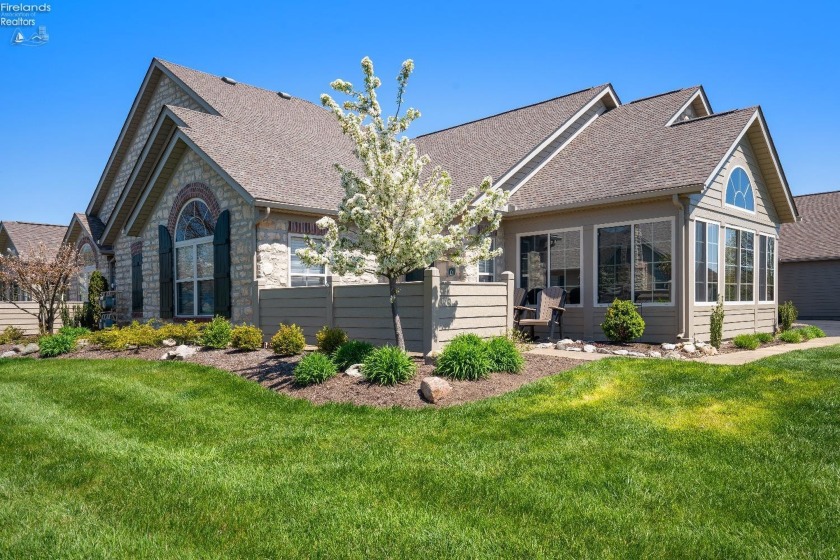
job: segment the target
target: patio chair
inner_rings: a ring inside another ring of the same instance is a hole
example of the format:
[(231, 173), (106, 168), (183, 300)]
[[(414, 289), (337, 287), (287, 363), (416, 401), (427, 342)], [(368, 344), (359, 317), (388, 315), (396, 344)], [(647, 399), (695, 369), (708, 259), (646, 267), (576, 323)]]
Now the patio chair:
[(525, 309), (536, 317), (532, 318), (519, 319), (519, 330), (529, 326), (532, 340), (534, 337), (534, 330), (536, 326), (545, 327), (549, 327), (549, 340), (554, 339), (554, 333), (555, 325), (560, 326), (560, 335), (562, 339), (562, 318), (567, 298), (567, 291), (561, 287), (555, 286), (544, 289), (538, 296), (537, 305), (537, 309), (527, 308), (523, 308), (523, 314)]
[(514, 309), (513, 324), (515, 329), (518, 329), (519, 324), (522, 314), (526, 310), (532, 310), (529, 308), (525, 307), (525, 301), (527, 294), (525, 288), (515, 288), (513, 296)]

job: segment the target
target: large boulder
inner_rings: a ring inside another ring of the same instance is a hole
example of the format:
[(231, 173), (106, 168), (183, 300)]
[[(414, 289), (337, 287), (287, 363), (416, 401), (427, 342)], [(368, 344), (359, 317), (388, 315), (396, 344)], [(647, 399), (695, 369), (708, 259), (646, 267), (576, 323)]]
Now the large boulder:
[(425, 377), (421, 383), (421, 392), (425, 400), (431, 403), (437, 403), (449, 395), (452, 391), (451, 385), (443, 378), (433, 376), (431, 377)]
[(181, 345), (176, 348), (167, 352), (161, 356), (160, 360), (173, 360), (182, 361), (190, 358), (196, 353), (197, 349), (186, 345)]
[(24, 356), (34, 354), (38, 352), (39, 348), (38, 344), (34, 343), (30, 343), (25, 345), (19, 353)]
[(363, 377), (361, 370), (363, 364), (353, 364), (345, 370), (345, 375), (358, 378)]
[(7, 358), (16, 357), (18, 354), (16, 352), (9, 350), (10, 351), (3, 352), (0, 356), (0, 358)]

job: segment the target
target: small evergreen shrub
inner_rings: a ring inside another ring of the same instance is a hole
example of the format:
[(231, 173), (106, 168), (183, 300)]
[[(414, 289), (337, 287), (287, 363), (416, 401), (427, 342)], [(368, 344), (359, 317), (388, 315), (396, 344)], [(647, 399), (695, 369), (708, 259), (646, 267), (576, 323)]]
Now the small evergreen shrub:
[(340, 371), (344, 371), (351, 366), (355, 364), (359, 364), (363, 363), (366, 357), (374, 350), (374, 346), (368, 342), (360, 341), (349, 341), (339, 346), (333, 355), (333, 359)]
[(98, 329), (102, 313), (102, 307), (100, 301), (100, 295), (107, 290), (107, 283), (105, 278), (99, 270), (94, 270), (89, 278), (87, 300), (85, 304), (86, 313), (85, 318), (86, 326), (93, 330)]
[(407, 381), (416, 375), (416, 366), (412, 359), (400, 347), (388, 346), (373, 349), (365, 359), (363, 363), (362, 373), (367, 381), (381, 385), (393, 385)]
[(349, 340), (347, 335), (343, 329), (325, 326), (316, 333), (316, 340), (318, 349), (322, 352), (328, 355), (332, 355), (338, 348)]
[(520, 372), (524, 364), (524, 360), (520, 352), (515, 343), (505, 336), (491, 338), (486, 344), (488, 358), (490, 362), (490, 370), (494, 372), (503, 372), (516, 373)]
[(764, 344), (772, 342), (775, 340), (775, 336), (771, 333), (756, 333), (755, 336), (760, 343)]
[(1, 334), (0, 332), (0, 344), (6, 344), (19, 341), (25, 336), (23, 330), (13, 326), (7, 326)]
[(799, 343), (803, 342), (803, 338), (801, 333), (796, 330), (785, 330), (779, 334), (778, 338), (784, 342), (789, 343)]
[(230, 321), (224, 317), (220, 316), (215, 316), (212, 320), (203, 330), (200, 340), (201, 346), (217, 349), (225, 349), (230, 345), (232, 328)]
[(712, 311), (710, 319), (710, 343), (714, 348), (719, 349), (721, 345), (722, 340), (725, 311), (722, 296), (719, 296), (716, 304)]
[(68, 334), (55, 334), (41, 337), (38, 342), (39, 346), (40, 356), (46, 358), (58, 356), (72, 351), (75, 347), (76, 342), (75, 338)]
[(809, 340), (815, 338), (822, 338), (826, 337), (826, 333), (818, 327), (811, 325), (809, 325), (801, 328), (796, 329), (802, 336), (804, 340)]
[(607, 310), (604, 321), (600, 326), (606, 337), (613, 342), (617, 342), (624, 343), (642, 336), (645, 328), (645, 323), (643, 319), (636, 309), (632, 301), (616, 299)]
[(249, 351), (253, 351), (262, 348), (263, 334), (261, 330), (257, 327), (252, 325), (243, 324), (233, 328), (231, 334), (231, 343), (234, 348)]
[(199, 344), (201, 339), (204, 326), (193, 321), (188, 321), (183, 323), (168, 323), (161, 326), (158, 330), (162, 341), (168, 339), (174, 340), (179, 345), (192, 345)]
[(106, 349), (119, 351), (133, 348), (152, 347), (160, 346), (164, 337), (161, 330), (155, 328), (151, 321), (144, 323), (134, 322), (124, 328), (112, 327), (92, 333), (89, 337), (90, 343)]
[(338, 370), (334, 362), (326, 355), (322, 353), (314, 352), (303, 357), (294, 370), (294, 377), (297, 384), (304, 385), (308, 385), (321, 383), (336, 375)]
[(63, 326), (58, 330), (58, 334), (70, 336), (74, 341), (88, 336), (91, 334), (91, 330), (84, 327)]
[(753, 350), (757, 348), (760, 344), (760, 342), (756, 335), (752, 334), (742, 334), (734, 337), (733, 344), (737, 347), (743, 349)]
[(779, 306), (779, 326), (782, 332), (790, 329), (798, 316), (798, 311), (792, 301), (787, 301)]
[(477, 345), (473, 339), (466, 336), (462, 338), (456, 337), (445, 347), (438, 357), (436, 364), (436, 373), (457, 380), (477, 380), (485, 378), (490, 374), (492, 365), (488, 352), (487, 346), (480, 339)]
[(302, 353), (306, 344), (304, 334), (301, 328), (295, 324), (287, 325), (281, 324), (279, 330), (271, 339), (270, 344), (275, 353), (284, 356), (288, 356), (297, 355)]

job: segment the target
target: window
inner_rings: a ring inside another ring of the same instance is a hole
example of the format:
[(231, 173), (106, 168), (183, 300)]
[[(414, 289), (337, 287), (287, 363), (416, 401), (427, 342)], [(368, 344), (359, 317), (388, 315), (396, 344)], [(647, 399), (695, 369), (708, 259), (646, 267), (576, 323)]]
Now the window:
[[(479, 282), (495, 282), (495, 259), (486, 259), (478, 262), (478, 278)], [(494, 236), (491, 240), (491, 250), (495, 250), (496, 246), (496, 240)]]
[(292, 287), (298, 287), (326, 285), (326, 267), (323, 265), (315, 267), (307, 267), (296, 254), (296, 251), (307, 247), (304, 236), (290, 236), (290, 283)]
[(716, 224), (697, 221), (695, 227), (695, 302), (716, 302), (718, 298), (719, 254), (719, 234), (720, 226)]
[(535, 304), (538, 291), (550, 286), (561, 286), (567, 291), (567, 304), (581, 304), (581, 235), (579, 230), (568, 230), (520, 237), (519, 248), (520, 268), (519, 286), (526, 289), (528, 293), (528, 303)]
[(81, 267), (79, 274), (79, 296), (81, 301), (87, 301), (88, 297), (88, 289), (91, 275), (96, 268), (96, 259), (92, 247), (88, 244), (84, 244), (79, 251), (79, 260)]
[(759, 300), (769, 302), (775, 301), (774, 286), (775, 288), (775, 239), (769, 236), (759, 235)]
[(731, 228), (725, 228), (725, 288), (724, 299), (728, 302), (753, 302), (754, 233)]
[(214, 288), (213, 284), (214, 262), (213, 240), (214, 222), (212, 215), (207, 206), (202, 200), (194, 199), (186, 203), (179, 216), (175, 231), (175, 250), (176, 314), (182, 316), (212, 316), (214, 311)]
[(727, 184), (725, 201), (727, 205), (752, 212), (755, 210), (754, 205), (754, 198), (752, 186), (744, 169), (740, 167), (736, 167), (731, 173)]
[(668, 220), (597, 228), (598, 274), (598, 304), (609, 304), (615, 299), (631, 300), (635, 302), (656, 303), (672, 303), (672, 222)]

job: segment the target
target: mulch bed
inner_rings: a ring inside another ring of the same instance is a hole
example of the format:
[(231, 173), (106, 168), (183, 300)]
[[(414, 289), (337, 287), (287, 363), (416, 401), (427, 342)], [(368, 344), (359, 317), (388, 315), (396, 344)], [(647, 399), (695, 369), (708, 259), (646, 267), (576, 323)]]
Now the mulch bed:
[[(452, 392), (443, 402), (436, 405), (427, 402), (421, 397), (420, 384), (423, 378), (434, 374), (434, 366), (423, 363), (422, 359), (417, 359), (418, 373), (412, 380), (404, 384), (388, 387), (371, 384), (360, 378), (340, 374), (322, 384), (303, 387), (294, 384), (293, 371), (300, 357), (280, 357), (265, 349), (249, 352), (234, 350), (200, 349), (187, 362), (216, 367), (256, 382), (271, 390), (320, 404), (335, 402), (382, 407), (398, 406), (408, 408), (418, 408), (456, 405), (510, 392), (530, 382), (572, 369), (585, 361), (542, 355), (524, 354), (525, 366), (520, 374), (495, 373), (486, 379), (478, 381), (449, 381), (453, 388)], [(148, 348), (120, 352), (103, 350), (88, 345), (56, 359), (106, 359), (129, 358), (158, 361), (168, 348)], [(0, 353), (11, 348), (11, 345), (0, 345)]]

